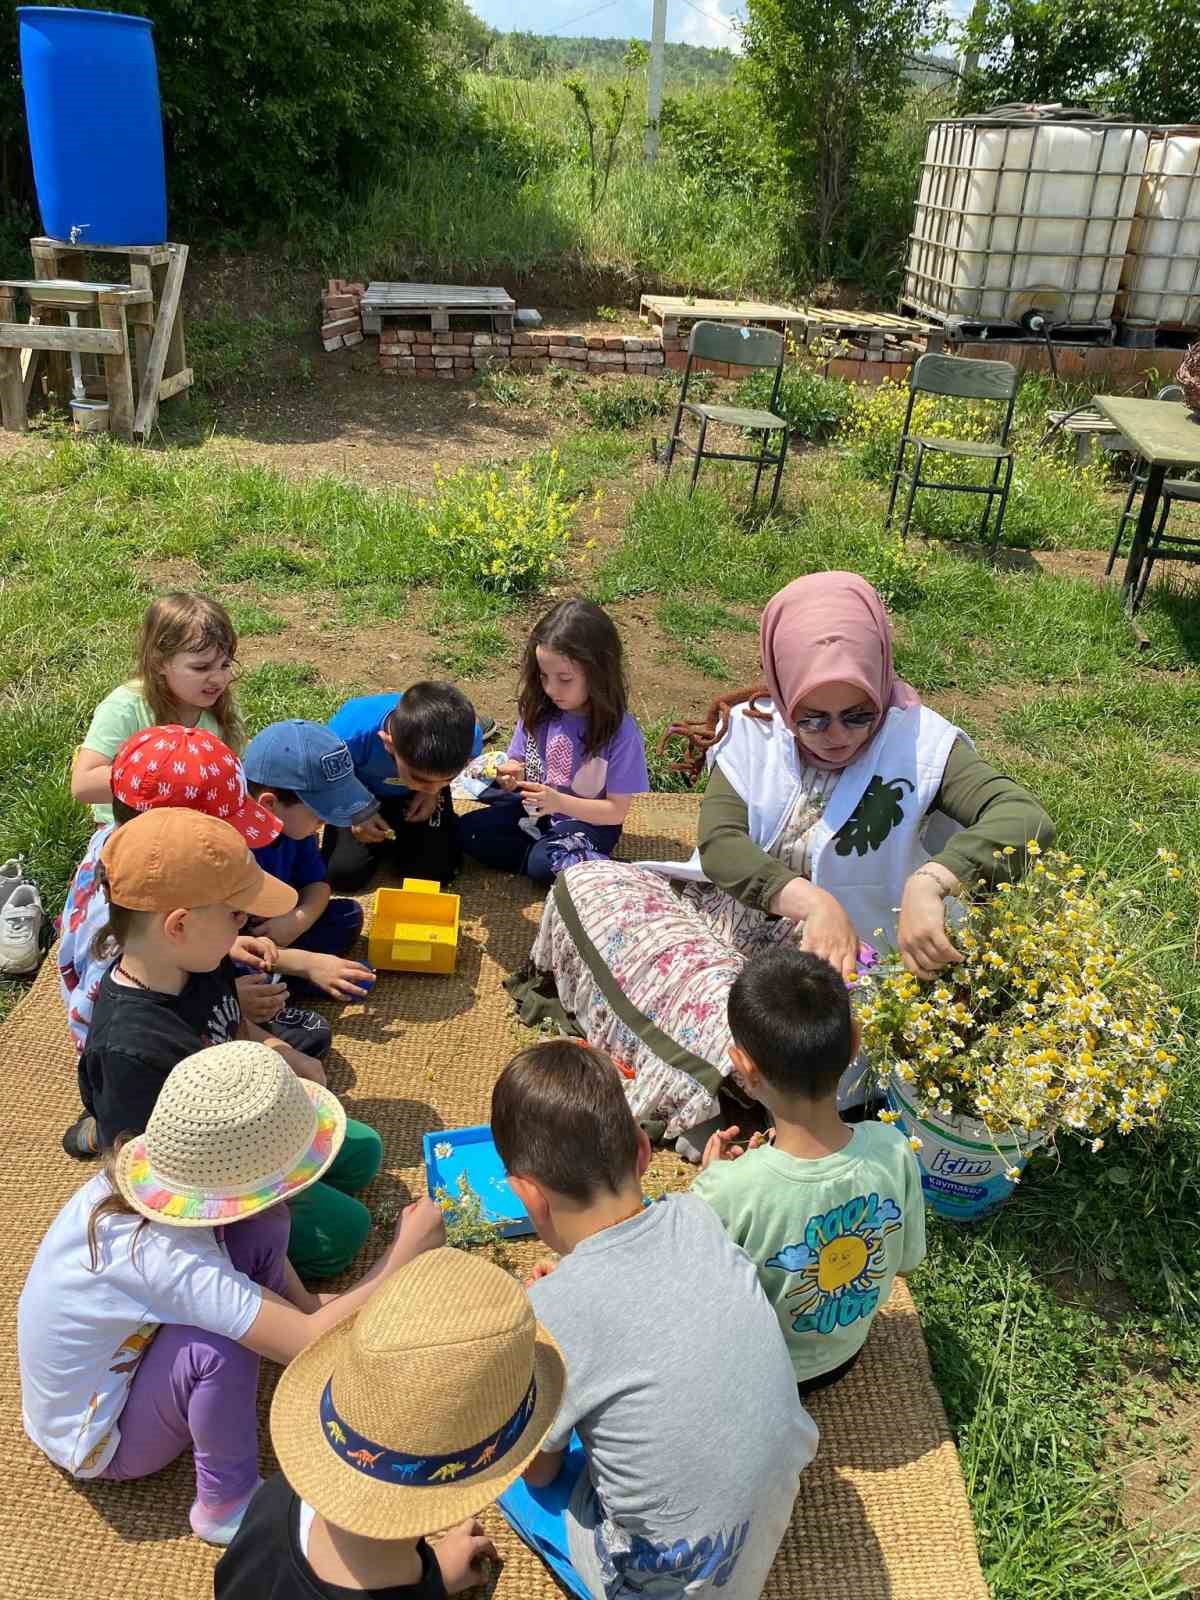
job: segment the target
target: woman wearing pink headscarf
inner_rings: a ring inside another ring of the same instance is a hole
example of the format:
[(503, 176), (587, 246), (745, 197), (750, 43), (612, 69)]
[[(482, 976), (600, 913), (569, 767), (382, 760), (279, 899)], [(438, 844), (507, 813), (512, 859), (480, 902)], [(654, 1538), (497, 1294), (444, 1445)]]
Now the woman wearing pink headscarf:
[[(706, 723), (683, 729), (710, 767), (695, 856), (686, 864), (587, 863), (568, 872), (547, 907), (532, 959), (543, 983), (552, 978), (559, 1002), (589, 1039), (626, 1062), (634, 1111), (674, 1138), (716, 1115), (717, 1074), (728, 1075), (724, 996), (745, 959), (783, 939), (795, 940), (849, 976), (863, 944), (897, 949), (910, 970), (924, 977), (961, 958), (946, 927), (946, 901), (965, 884), (992, 883), (1022, 868), (1026, 841), (1053, 842), (1053, 826), (1035, 799), (980, 758), (962, 731), (928, 707), (894, 671), (889, 620), (877, 592), (855, 573), (825, 572), (797, 579), (769, 601), (760, 624), (764, 684), (717, 701)], [(663, 878), (683, 882), (677, 895)]]

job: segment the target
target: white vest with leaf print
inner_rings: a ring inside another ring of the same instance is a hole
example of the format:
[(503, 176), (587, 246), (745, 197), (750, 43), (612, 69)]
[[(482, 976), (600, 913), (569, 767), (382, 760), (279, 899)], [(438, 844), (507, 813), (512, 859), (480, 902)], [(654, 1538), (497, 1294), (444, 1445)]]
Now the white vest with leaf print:
[[(967, 736), (929, 707), (892, 708), (862, 752), (841, 774), (808, 838), (811, 881), (838, 899), (862, 940), (885, 949), (894, 946), (898, 908), (908, 876), (937, 853), (961, 826), (939, 812), (931, 812), (954, 741)], [(801, 764), (794, 737), (774, 710), (769, 722), (745, 715), (745, 705), (733, 708), (727, 733), (709, 755), (747, 804), (750, 837), (765, 851), (770, 851), (793, 812), (802, 791)], [(668, 877), (705, 881), (698, 850), (687, 863), (643, 863)], [(947, 901), (951, 919), (959, 907)]]

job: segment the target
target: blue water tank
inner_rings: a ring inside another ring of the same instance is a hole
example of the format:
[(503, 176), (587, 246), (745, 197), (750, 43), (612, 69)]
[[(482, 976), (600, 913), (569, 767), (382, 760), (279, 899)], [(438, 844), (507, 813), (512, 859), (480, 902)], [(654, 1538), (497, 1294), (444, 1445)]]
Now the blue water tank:
[(18, 7), (20, 55), (34, 175), (44, 233), (69, 242), (73, 234), (86, 245), (158, 244), (167, 238), (164, 154), (157, 70), (151, 23), (145, 18), (108, 12), (51, 7)]

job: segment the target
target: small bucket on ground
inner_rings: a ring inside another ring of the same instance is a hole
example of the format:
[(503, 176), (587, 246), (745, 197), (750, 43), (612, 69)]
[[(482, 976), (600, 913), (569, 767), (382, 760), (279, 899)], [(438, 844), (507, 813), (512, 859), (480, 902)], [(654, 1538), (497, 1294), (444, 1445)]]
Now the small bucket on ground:
[(944, 1117), (936, 1113), (918, 1113), (904, 1089), (893, 1082), (888, 1089), (889, 1106), (899, 1115), (899, 1125), (906, 1134), (922, 1141), (917, 1156), (926, 1203), (937, 1215), (960, 1222), (975, 1222), (995, 1212), (1011, 1195), (1015, 1185), (1005, 1174), (1012, 1169), (1022, 1172), (1032, 1151), (1044, 1141), (1044, 1134), (1036, 1131), (1020, 1141), (992, 1135), (980, 1121), (963, 1116)]
[(107, 401), (73, 400), (70, 403), (73, 422), (80, 433), (102, 433), (109, 431), (110, 419), (110, 407)]

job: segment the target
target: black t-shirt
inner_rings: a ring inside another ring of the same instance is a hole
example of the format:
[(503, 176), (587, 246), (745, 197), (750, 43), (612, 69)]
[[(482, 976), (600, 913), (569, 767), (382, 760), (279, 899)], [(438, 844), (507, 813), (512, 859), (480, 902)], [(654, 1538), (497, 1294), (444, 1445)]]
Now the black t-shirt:
[(422, 1538), (417, 1546), (422, 1565), (422, 1577), (418, 1583), (363, 1591), (325, 1582), (314, 1573), (302, 1551), (299, 1539), (300, 1500), (282, 1474), (276, 1474), (259, 1489), (244, 1517), (238, 1533), (214, 1569), (214, 1600), (447, 1600), (444, 1583), (431, 1547)]
[(103, 977), (78, 1070), (81, 1103), (96, 1118), (101, 1144), (108, 1148), (119, 1134), (143, 1132), (168, 1073), (185, 1057), (207, 1046), (223, 1043), (237, 1035), (241, 1019), (233, 965), (227, 958), (213, 972), (193, 974), (178, 995), (149, 991), (115, 981), (112, 967)]

